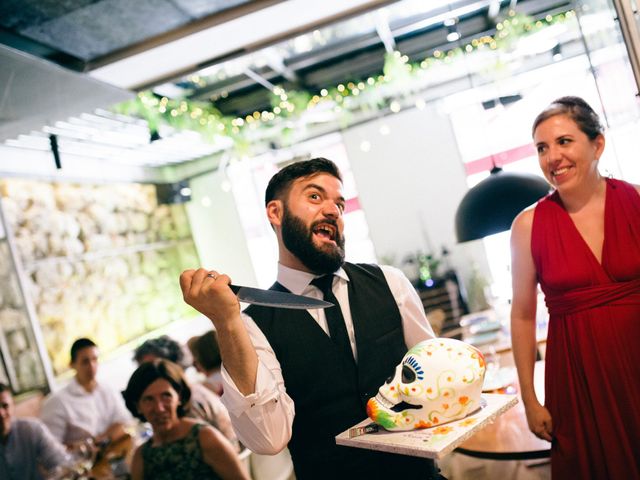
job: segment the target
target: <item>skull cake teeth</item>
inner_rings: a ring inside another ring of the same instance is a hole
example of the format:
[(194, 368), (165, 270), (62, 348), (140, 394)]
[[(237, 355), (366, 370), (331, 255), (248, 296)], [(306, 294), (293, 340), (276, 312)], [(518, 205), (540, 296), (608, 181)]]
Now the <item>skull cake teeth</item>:
[(477, 348), (457, 340), (445, 338), (439, 338), (421, 342), (410, 349), (396, 368), (394, 376), (381, 386), (377, 395), (367, 402), (367, 414), (376, 423), (388, 430), (395, 431), (428, 428), (465, 417), (479, 408), (485, 371), (485, 362), (481, 353)]

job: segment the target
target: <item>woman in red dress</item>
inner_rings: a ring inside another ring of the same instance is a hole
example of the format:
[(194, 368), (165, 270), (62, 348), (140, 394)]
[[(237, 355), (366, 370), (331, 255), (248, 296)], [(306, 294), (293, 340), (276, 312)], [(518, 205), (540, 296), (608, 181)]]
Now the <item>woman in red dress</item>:
[[(511, 320), (513, 350), (529, 427), (534, 434), (552, 442), (551, 457), (553, 479), (640, 479), (640, 369), (640, 187), (618, 180), (603, 178), (598, 171), (598, 162), (606, 144), (597, 114), (579, 97), (562, 97), (551, 104), (538, 115), (533, 125), (533, 136), (542, 172), (555, 191), (514, 219), (511, 238), (513, 289)], [(533, 372), (536, 354), (535, 321), (538, 282), (542, 289), (550, 316), (546, 352), (545, 405), (540, 404), (533, 389)]]

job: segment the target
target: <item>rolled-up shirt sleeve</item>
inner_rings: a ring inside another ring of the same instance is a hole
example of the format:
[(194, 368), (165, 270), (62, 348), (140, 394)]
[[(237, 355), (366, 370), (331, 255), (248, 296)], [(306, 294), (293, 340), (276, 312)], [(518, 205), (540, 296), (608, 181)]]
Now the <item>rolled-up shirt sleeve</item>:
[(249, 449), (260, 454), (274, 455), (286, 447), (291, 437), (292, 424), (295, 413), (294, 401), (287, 395), (279, 363), (272, 348), (263, 333), (251, 318), (243, 314), (244, 321), (258, 356), (258, 366), (256, 378), (255, 392), (245, 396), (239, 391), (223, 365), (221, 370), (224, 390), (222, 401), (229, 411), (232, 423), (239, 440)]

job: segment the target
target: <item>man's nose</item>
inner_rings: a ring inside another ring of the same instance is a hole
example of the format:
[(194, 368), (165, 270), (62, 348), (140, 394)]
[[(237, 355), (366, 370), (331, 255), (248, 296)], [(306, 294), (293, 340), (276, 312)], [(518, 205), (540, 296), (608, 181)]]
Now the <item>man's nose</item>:
[(324, 203), (323, 207), (323, 211), (324, 215), (333, 218), (338, 218), (342, 213), (341, 209), (340, 208), (337, 204), (332, 201), (328, 201)]

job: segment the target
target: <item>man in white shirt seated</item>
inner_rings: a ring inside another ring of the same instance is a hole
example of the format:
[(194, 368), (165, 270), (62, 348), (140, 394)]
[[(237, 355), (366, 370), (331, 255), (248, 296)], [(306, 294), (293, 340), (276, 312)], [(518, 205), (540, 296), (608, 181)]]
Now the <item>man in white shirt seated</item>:
[(59, 468), (71, 465), (71, 458), (62, 444), (55, 439), (41, 421), (35, 418), (14, 418), (14, 403), (10, 389), (6, 384), (0, 383), (0, 479), (7, 480), (39, 480)]
[(74, 342), (71, 348), (71, 358), (70, 365), (76, 373), (73, 379), (62, 389), (52, 394), (45, 400), (41, 412), (41, 418), (56, 438), (70, 447), (91, 437), (97, 446), (119, 439), (126, 434), (124, 430), (125, 425), (132, 422), (132, 418), (125, 406), (124, 401), (119, 392), (98, 383), (96, 377), (98, 369), (98, 348), (91, 339), (81, 338)]
[(335, 164), (327, 159), (318, 158), (289, 164), (270, 180), (265, 196), (266, 213), (278, 240), (279, 256), (277, 281), (271, 289), (326, 299), (336, 307), (304, 311), (252, 305), (241, 313), (238, 300), (228, 286), (231, 280), (226, 274), (202, 268), (183, 272), (180, 281), (185, 301), (210, 319), (216, 328), (223, 366), (224, 403), (228, 407), (234, 427), (241, 442), (254, 452), (273, 455), (288, 445), (298, 480), (339, 478), (406, 478), (441, 479), (433, 460), (339, 446), (335, 442), (335, 436), (366, 418), (366, 403), (391, 374), (406, 352), (418, 342), (434, 337), (418, 294), (403, 273), (394, 267), (348, 263), (344, 261), (344, 214), (346, 206), (341, 175)]

